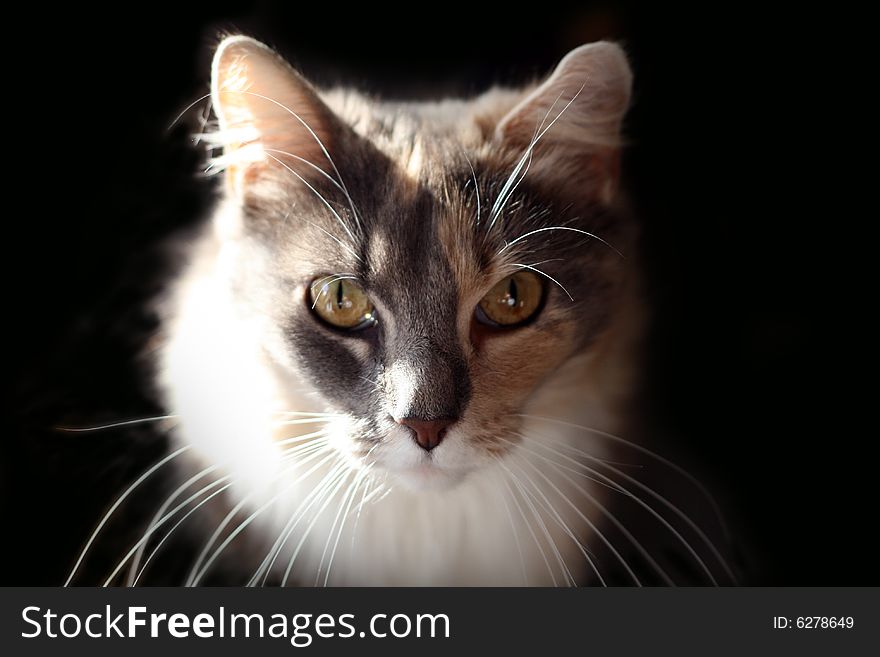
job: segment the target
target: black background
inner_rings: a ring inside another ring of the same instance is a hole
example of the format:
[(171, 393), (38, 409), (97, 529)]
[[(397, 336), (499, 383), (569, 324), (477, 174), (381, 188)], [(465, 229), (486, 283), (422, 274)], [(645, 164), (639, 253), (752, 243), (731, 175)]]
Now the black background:
[(843, 302), (849, 283), (840, 277), (857, 234), (837, 204), (846, 191), (831, 180), (842, 163), (821, 149), (847, 128), (824, 111), (827, 96), (848, 97), (827, 57), (840, 35), (829, 24), (745, 4), (700, 10), (667, 7), (643, 10), (616, 3), (545, 4), (527, 8), (429, 3), (394, 8), (260, 2), (244, 6), (212, 1), (190, 5), (151, 3), (138, 8), (32, 12), (7, 26), (22, 40), (4, 54), (7, 205), (4, 216), (6, 339), (7, 427), (0, 452), (4, 554), (2, 584), (57, 584), (108, 497), (161, 452), (161, 444), (59, 435), (48, 427), (138, 416), (157, 410), (139, 394), (133, 347), (154, 327), (137, 312), (138, 302), (156, 291), (163, 262), (152, 248), (166, 236), (203, 216), (212, 186), (196, 176), (203, 155), (187, 144), (192, 122), (165, 130), (176, 114), (206, 91), (210, 50), (220, 30), (243, 31), (276, 46), (309, 76), (321, 83), (345, 81), (371, 91), (400, 96), (477, 92), (494, 82), (517, 82), (548, 71), (572, 46), (605, 37), (623, 42), (635, 72), (634, 104), (627, 123), (626, 181), (642, 222), (646, 279), (654, 310), (647, 371), (645, 425), (652, 427), (662, 451), (700, 475), (719, 496), (737, 538), (744, 583), (778, 585), (878, 584), (875, 549), (863, 528), (876, 498), (866, 473), (876, 454), (873, 432), (855, 428), (853, 411), (866, 395), (838, 366), (853, 357), (849, 330), (861, 312)]

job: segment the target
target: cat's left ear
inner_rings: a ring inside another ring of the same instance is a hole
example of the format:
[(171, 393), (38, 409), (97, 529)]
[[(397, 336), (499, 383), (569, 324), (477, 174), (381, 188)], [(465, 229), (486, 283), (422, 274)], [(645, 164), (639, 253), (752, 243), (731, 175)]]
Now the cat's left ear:
[(530, 176), (576, 185), (580, 189), (606, 203), (613, 197), (619, 173), (619, 153), (621, 142), (621, 125), (630, 101), (632, 75), (625, 54), (618, 45), (608, 42), (599, 42), (581, 46), (567, 54), (548, 79), (531, 92), (497, 124), (496, 139), (507, 148), (524, 153), (531, 149)]

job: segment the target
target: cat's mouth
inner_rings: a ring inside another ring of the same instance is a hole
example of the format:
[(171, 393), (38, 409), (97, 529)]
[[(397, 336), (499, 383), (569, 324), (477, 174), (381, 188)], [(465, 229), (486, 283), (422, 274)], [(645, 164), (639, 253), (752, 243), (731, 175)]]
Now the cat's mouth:
[(451, 469), (437, 465), (434, 461), (426, 461), (416, 465), (388, 468), (389, 473), (406, 488), (413, 491), (447, 489), (456, 485), (464, 479), (468, 472), (458, 469)]

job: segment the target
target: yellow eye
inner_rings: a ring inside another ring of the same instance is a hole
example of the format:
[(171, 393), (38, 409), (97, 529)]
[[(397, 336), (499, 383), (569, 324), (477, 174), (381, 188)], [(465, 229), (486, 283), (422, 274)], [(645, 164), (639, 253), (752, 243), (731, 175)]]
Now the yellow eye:
[(340, 279), (336, 277), (330, 276), (314, 280), (310, 286), (310, 303), (313, 310), (321, 319), (336, 327), (354, 330), (366, 328), (376, 323), (375, 312), (372, 304), (361, 287), (349, 279)]
[(536, 274), (526, 271), (522, 271), (511, 275), (497, 283), (483, 298), (479, 303), (476, 313), (476, 317), (481, 323), (508, 327), (520, 324), (532, 317), (539, 309), (543, 296), (543, 286)]

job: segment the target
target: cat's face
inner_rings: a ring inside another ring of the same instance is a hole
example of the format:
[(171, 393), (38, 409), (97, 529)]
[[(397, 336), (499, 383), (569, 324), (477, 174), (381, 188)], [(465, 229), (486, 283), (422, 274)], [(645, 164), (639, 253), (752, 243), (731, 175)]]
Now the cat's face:
[(628, 99), (629, 73), (620, 50), (603, 43), (574, 51), (544, 85), (523, 93), (493, 92), (473, 102), (426, 107), (378, 105), (347, 93), (320, 96), (273, 53), (253, 41), (239, 38), (225, 41), (215, 59), (213, 85), (231, 206), (221, 230), (228, 280), (242, 312), (258, 324), (264, 349), (284, 386), (312, 389), (336, 418), (330, 426), (337, 449), (416, 488), (450, 486), (502, 456), (516, 444), (525, 406), (551, 374), (572, 358), (598, 349), (608, 328), (623, 271), (621, 219), (609, 208), (615, 175), (617, 134)]

